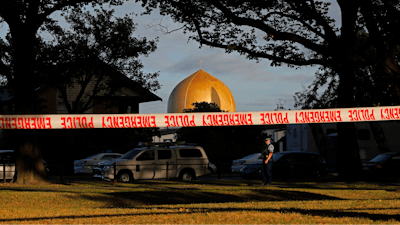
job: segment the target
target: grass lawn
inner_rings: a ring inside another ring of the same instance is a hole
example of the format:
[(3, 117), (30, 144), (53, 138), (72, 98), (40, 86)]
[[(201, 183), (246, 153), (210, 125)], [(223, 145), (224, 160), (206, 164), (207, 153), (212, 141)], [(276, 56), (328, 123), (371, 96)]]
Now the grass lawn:
[(381, 223), (400, 224), (400, 182), (387, 180), (378, 183), (370, 182), (340, 182), (332, 181), (316, 182), (277, 180), (273, 186), (259, 186), (260, 181), (236, 180), (212, 180), (210, 181), (196, 181), (188, 183), (172, 181), (144, 181), (131, 184), (124, 184), (101, 181), (97, 182), (79, 182), (67, 184), (41, 184), (20, 186), (15, 184), (0, 184), (0, 223), (67, 224), (81, 224), (85, 223), (96, 224), (167, 224), (177, 223), (184, 224), (261, 224), (270, 223), (274, 224), (293, 223), (318, 224), (322, 223), (359, 224)]

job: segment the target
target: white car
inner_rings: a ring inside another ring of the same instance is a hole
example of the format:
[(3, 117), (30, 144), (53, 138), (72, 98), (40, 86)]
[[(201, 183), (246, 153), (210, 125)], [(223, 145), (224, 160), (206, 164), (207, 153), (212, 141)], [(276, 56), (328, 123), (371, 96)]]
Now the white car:
[(120, 158), (124, 154), (116, 153), (98, 153), (100, 154), (93, 155), (88, 157), (84, 159), (76, 160), (74, 162), (74, 173), (84, 173), (93, 174), (93, 169), (102, 161), (106, 160), (110, 160), (118, 158)]
[(155, 143), (151, 145), (153, 146), (136, 148), (128, 152), (119, 159), (99, 165), (101, 168), (101, 175), (102, 179), (109, 180), (117, 179), (122, 182), (130, 182), (134, 180), (153, 179), (177, 178), (184, 181), (190, 181), (195, 179), (200, 176), (208, 175), (209, 160), (203, 148), (199, 146), (179, 145), (173, 146), (174, 143), (163, 143), (160, 147)]
[[(12, 179), (16, 180), (16, 164), (15, 166), (16, 159), (15, 155), (14, 150), (0, 150), (0, 180), (3, 180), (4, 178), (4, 166), (5, 168), (5, 178), (10, 180)], [(49, 170), (45, 161), (43, 159), (43, 163), (46, 175), (47, 176), (49, 172)]]
[(249, 164), (258, 163), (256, 162), (262, 163), (262, 154), (260, 153), (253, 153), (253, 154), (246, 156), (240, 159), (233, 160), (231, 168), (232, 172), (237, 173), (241, 172), (240, 171), (245, 165)]

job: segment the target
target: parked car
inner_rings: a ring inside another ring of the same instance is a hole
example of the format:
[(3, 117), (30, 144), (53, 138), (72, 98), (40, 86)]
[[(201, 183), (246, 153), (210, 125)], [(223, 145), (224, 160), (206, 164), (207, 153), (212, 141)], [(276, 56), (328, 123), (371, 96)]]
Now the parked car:
[(74, 173), (84, 173), (93, 174), (93, 168), (101, 161), (119, 158), (124, 154), (116, 153), (98, 153), (100, 154), (93, 155), (83, 159), (77, 160), (74, 161)]
[[(12, 179), (16, 180), (17, 178), (16, 164), (16, 159), (15, 155), (14, 150), (0, 150), (0, 180), (4, 180), (4, 166), (5, 168), (5, 178), (10, 180)], [(48, 176), (49, 170), (47, 166), (47, 164), (43, 159), (43, 163), (46, 177)]]
[[(112, 180), (115, 178), (122, 182), (130, 182), (134, 180), (149, 179), (165, 179), (167, 176), (167, 164), (168, 166), (168, 178), (177, 178), (184, 181), (190, 181), (199, 176), (207, 175), (209, 164), (208, 158), (203, 148), (199, 146), (178, 145), (174, 146), (170, 143), (171, 146), (152, 146), (135, 148), (128, 152), (120, 158), (108, 163), (102, 164), (101, 175), (102, 179), (108, 180)], [(116, 170), (114, 171), (114, 162)]]
[(262, 163), (262, 157), (261, 153), (253, 153), (253, 154), (246, 156), (240, 159), (233, 160), (231, 168), (232, 172), (239, 173), (240, 171), (243, 167), (245, 165), (251, 164), (259, 162), (260, 163)]
[(121, 157), (107, 160), (101, 161), (93, 168), (93, 176), (96, 178), (102, 178), (102, 169), (107, 165), (113, 164), (115, 160), (121, 158), (122, 156)]
[(209, 174), (216, 173), (217, 172), (217, 168), (216, 165), (210, 162), (209, 163), (207, 170), (208, 175)]
[(399, 177), (400, 175), (399, 170), (400, 172), (400, 152), (387, 152), (378, 155), (372, 159), (366, 164), (363, 164), (363, 170), (369, 178), (370, 177)]
[[(327, 175), (328, 171), (327, 166), (325, 161), (318, 153), (312, 152), (278, 152), (273, 154), (273, 158), (272, 171), (273, 177), (314, 177), (314, 178)], [(262, 174), (261, 173), (262, 162), (257, 162), (251, 164), (245, 165), (240, 172), (240, 175), (245, 178), (249, 178), (256, 177), (261, 178)]]

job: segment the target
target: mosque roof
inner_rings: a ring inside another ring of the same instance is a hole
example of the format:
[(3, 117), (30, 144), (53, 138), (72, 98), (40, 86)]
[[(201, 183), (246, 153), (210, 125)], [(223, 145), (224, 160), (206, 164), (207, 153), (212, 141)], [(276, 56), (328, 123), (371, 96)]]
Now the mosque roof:
[(193, 108), (192, 103), (199, 102), (212, 102), (217, 104), (220, 108), (222, 110), (230, 112), (234, 112), (236, 111), (234, 99), (232, 94), (227, 86), (220, 80), (201, 69), (199, 70), (183, 80), (174, 88), (170, 95), (168, 102), (168, 113), (182, 113), (184, 109), (188, 109)]

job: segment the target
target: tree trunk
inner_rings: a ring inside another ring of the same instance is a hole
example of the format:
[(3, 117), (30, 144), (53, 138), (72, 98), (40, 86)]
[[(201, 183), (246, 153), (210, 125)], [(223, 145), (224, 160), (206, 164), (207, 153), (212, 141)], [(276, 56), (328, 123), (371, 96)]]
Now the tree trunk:
[[(338, 136), (338, 146), (336, 154), (336, 165), (340, 179), (349, 180), (359, 179), (362, 171), (362, 164), (360, 159), (358, 143), (357, 138), (356, 127), (354, 122), (342, 122), (337, 124)], [(354, 94), (355, 74), (351, 66), (343, 66), (339, 74), (340, 78), (340, 83), (338, 89), (338, 108), (349, 108), (354, 107), (354, 100), (353, 102)]]
[[(341, 9), (342, 24), (341, 31), (341, 35), (336, 49), (335, 60), (336, 64), (333, 68), (340, 78), (338, 89), (338, 93), (337, 108), (350, 108), (355, 106), (354, 97), (356, 70), (357, 71), (359, 65), (357, 65), (358, 60), (353, 51), (357, 41), (357, 16), (359, 7), (362, 2), (361, 0), (356, 0), (350, 3), (351, 2), (343, 0), (337, 1)], [(339, 178), (347, 180), (353, 180), (359, 178), (362, 170), (362, 166), (360, 158), (355, 123), (353, 122), (342, 122), (337, 124), (338, 136), (338, 146), (336, 154), (336, 166), (339, 174)]]
[[(38, 82), (36, 82), (32, 69), (35, 41), (35, 33), (37, 33), (27, 26), (20, 25), (22, 27), (10, 27), (11, 35), (13, 36), (14, 58), (13, 60), (14, 78), (10, 84), (14, 92), (15, 114), (36, 114), (37, 100), (35, 89), (38, 88)], [(17, 178), (18, 183), (24, 183), (40, 182), (44, 180), (44, 170), (41, 152), (37, 144), (37, 130), (19, 130), (14, 133), (15, 146)]]
[(46, 181), (46, 175), (44, 169), (41, 152), (37, 145), (37, 130), (18, 130), (17, 134), (18, 138), (19, 144), (16, 149), (16, 151), (17, 182), (25, 184), (29, 183)]

